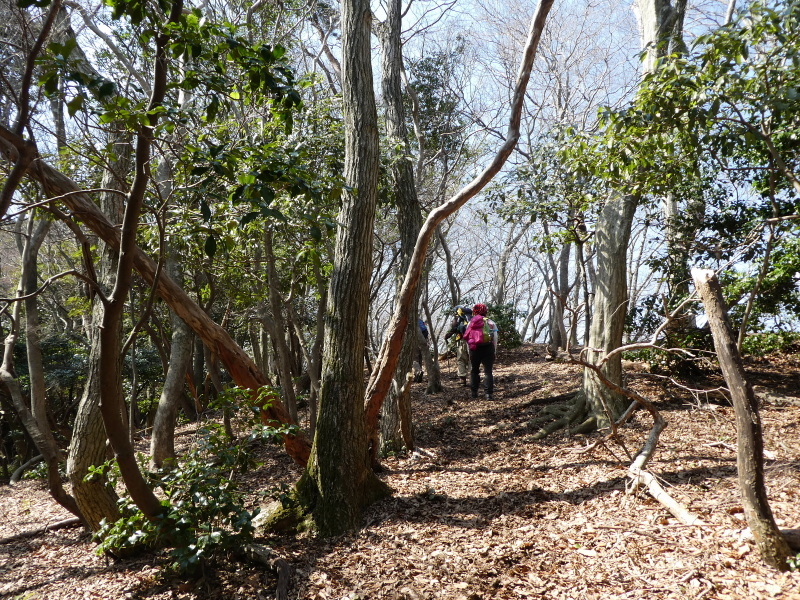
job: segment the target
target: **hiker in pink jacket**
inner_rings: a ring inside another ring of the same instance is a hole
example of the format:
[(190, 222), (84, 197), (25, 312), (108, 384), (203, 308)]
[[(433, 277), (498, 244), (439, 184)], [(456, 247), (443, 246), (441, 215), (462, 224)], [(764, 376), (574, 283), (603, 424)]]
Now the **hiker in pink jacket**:
[(473, 306), (473, 316), (466, 328), (463, 337), (469, 348), (471, 368), (471, 392), (472, 398), (476, 398), (480, 382), (480, 365), (484, 366), (486, 400), (493, 400), (493, 378), (492, 369), (495, 359), (498, 340), (498, 329), (496, 324), (486, 317), (487, 313), (486, 305), (479, 303)]

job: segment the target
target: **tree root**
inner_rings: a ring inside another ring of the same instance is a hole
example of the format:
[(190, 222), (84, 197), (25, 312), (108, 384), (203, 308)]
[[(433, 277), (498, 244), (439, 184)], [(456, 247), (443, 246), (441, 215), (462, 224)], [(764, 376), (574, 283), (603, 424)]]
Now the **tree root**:
[[(542, 416), (529, 422), (530, 427), (541, 427), (533, 436), (533, 440), (542, 440), (557, 431), (567, 429), (571, 433), (588, 433), (596, 429), (596, 418), (588, 414), (588, 404), (584, 395), (580, 392), (573, 397), (572, 402), (545, 407), (542, 412)], [(576, 427), (571, 426), (577, 423)]]
[(250, 562), (267, 567), (275, 572), (277, 576), (276, 600), (288, 600), (289, 583), (291, 572), (291, 568), (288, 562), (284, 559), (276, 555), (272, 549), (262, 545), (256, 544), (249, 544), (243, 547), (241, 553), (243, 558)]
[(782, 529), (781, 533), (786, 540), (789, 546), (793, 551), (800, 552), (800, 529)]
[(38, 454), (21, 465), (13, 472), (9, 481), (9, 485), (13, 485), (19, 482), (24, 474), (25, 471), (34, 465), (44, 460), (44, 456), (42, 454)]
[(597, 430), (597, 425), (598, 421), (596, 416), (590, 416), (581, 423), (575, 427), (570, 429), (570, 434), (587, 434), (593, 432)]
[[(318, 503), (320, 498), (320, 492), (313, 477), (306, 470), (291, 490), (282, 499), (262, 508), (262, 512), (253, 524), (258, 530), (276, 532), (302, 532), (313, 531), (324, 536), (330, 535), (331, 523), (324, 521), (325, 515), (320, 515)], [(391, 495), (392, 491), (390, 487), (370, 471), (361, 489), (360, 504), (362, 510), (376, 501)], [(334, 532), (335, 536), (341, 532)]]
[[(616, 438), (617, 429), (628, 420), (637, 406), (645, 408), (653, 418), (653, 426), (647, 439), (628, 469), (632, 484), (631, 489), (635, 490), (641, 485), (645, 486), (650, 494), (663, 505), (684, 525), (699, 525), (703, 523), (701, 519), (672, 498), (652, 474), (644, 470), (645, 465), (654, 453), (660, 434), (666, 423), (651, 402), (639, 395), (609, 381), (599, 369), (593, 365), (581, 363), (595, 371), (603, 384), (632, 400), (631, 405), (616, 421), (612, 421), (611, 431), (604, 439), (592, 445), (591, 450), (607, 440)], [(546, 407), (542, 412), (542, 416), (530, 422), (529, 426), (537, 426), (547, 422), (537, 433), (533, 435), (533, 439), (540, 440), (561, 429), (568, 429), (571, 434), (589, 433), (597, 430), (598, 424), (597, 416), (592, 414), (585, 394), (580, 391), (573, 397), (572, 402)]]

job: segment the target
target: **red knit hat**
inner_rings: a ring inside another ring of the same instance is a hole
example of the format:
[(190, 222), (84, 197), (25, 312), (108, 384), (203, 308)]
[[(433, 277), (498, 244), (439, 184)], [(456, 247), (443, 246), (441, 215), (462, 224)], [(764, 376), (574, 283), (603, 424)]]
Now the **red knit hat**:
[(485, 304), (480, 303), (473, 305), (473, 313), (478, 315), (485, 316), (487, 315), (487, 308)]

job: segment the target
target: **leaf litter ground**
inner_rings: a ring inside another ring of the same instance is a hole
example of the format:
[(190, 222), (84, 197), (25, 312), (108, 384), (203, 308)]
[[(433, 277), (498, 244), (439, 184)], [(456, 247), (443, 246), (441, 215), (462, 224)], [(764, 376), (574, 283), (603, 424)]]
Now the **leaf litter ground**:
[[(641, 411), (621, 434), (623, 442), (586, 450), (599, 437), (557, 434), (538, 442), (529, 423), (545, 407), (577, 389), (581, 371), (573, 364), (545, 362), (532, 346), (501, 352), (496, 367), (495, 401), (473, 400), (454, 376), (454, 364), (442, 362), (445, 393), (425, 396), (425, 383), (415, 385), (413, 396), (418, 450), (385, 459), (383, 476), (395, 493), (369, 509), (361, 531), (335, 540), (284, 536), (263, 539), (293, 566), (288, 598), (307, 599), (577, 599), (761, 599), (800, 600), (800, 572), (778, 573), (762, 565), (745, 523), (736, 482), (735, 432), (733, 410), (724, 402), (698, 397), (632, 364), (628, 384), (656, 403), (669, 422), (650, 467), (674, 498), (702, 518), (704, 526), (681, 526), (663, 506), (645, 494), (626, 494), (626, 452), (635, 453), (650, 428), (649, 417)], [(276, 576), (257, 567), (222, 560), (208, 567), (201, 578), (189, 581), (161, 576), (164, 555), (153, 554), (120, 562), (94, 555), (94, 544), (76, 529), (64, 529), (0, 546), (0, 598), (41, 599), (135, 598), (148, 599), (259, 599), (275, 597)], [(779, 527), (800, 528), (800, 355), (750, 362), (747, 369), (761, 396), (769, 499)], [(0, 538), (40, 527), (70, 516), (51, 501), (41, 481), (27, 481), (14, 487), (0, 487)], [(251, 505), (261, 502), (261, 492), (296, 481), (300, 471), (278, 448), (262, 447), (264, 466), (243, 480)], [(713, 376), (684, 384), (714, 387), (721, 382)], [(182, 437), (191, 439), (191, 426)]]

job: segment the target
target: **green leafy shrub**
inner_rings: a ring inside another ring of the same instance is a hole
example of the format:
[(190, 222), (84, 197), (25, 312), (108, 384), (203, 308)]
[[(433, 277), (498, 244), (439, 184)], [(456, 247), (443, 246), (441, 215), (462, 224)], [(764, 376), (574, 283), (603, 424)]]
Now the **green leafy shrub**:
[(782, 332), (758, 333), (747, 335), (744, 340), (742, 346), (743, 353), (758, 356), (763, 356), (771, 353), (780, 352), (795, 352), (800, 351), (800, 333), (780, 331)]
[(800, 552), (797, 555), (788, 559), (788, 565), (791, 571), (796, 571), (800, 570)]
[(510, 349), (519, 347), (522, 343), (521, 335), (515, 327), (516, 319), (524, 315), (511, 304), (504, 304), (500, 305), (488, 304), (488, 316), (498, 325), (500, 343), (505, 347)]
[[(252, 540), (254, 529), (252, 522), (259, 510), (250, 511), (245, 508), (242, 494), (234, 476), (255, 466), (249, 447), (258, 440), (277, 441), (284, 434), (294, 433), (296, 426), (272, 427), (254, 423), (259, 408), (255, 407), (252, 417), (245, 421), (251, 428), (250, 434), (233, 444), (220, 423), (208, 422), (198, 429), (198, 440), (194, 447), (177, 463), (148, 475), (153, 484), (165, 494), (163, 518), (151, 522), (135, 507), (128, 496), (120, 498), (121, 519), (114, 523), (104, 523), (97, 536), (101, 541), (98, 551), (125, 555), (138, 549), (165, 546), (171, 547), (172, 568), (181, 573), (190, 573), (201, 569), (211, 557), (240, 549)], [(250, 391), (235, 389), (221, 396), (219, 400), (230, 411), (235, 413), (243, 395), (249, 395)], [(259, 396), (266, 402), (273, 390), (268, 390)]]

